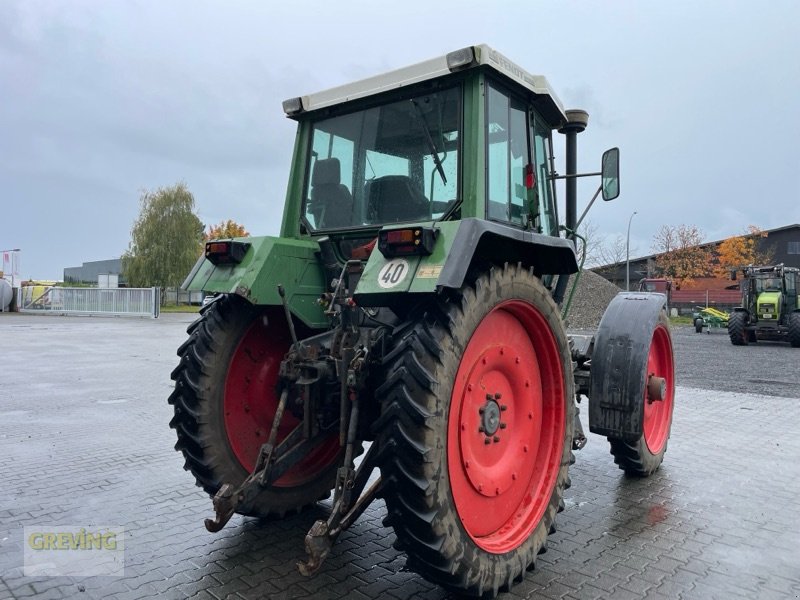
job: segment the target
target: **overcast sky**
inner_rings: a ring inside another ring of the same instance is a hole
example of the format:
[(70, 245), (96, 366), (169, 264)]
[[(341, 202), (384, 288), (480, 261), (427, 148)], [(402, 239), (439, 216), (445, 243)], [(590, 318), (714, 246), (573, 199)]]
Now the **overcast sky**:
[[(800, 2), (784, 0), (765, 2), (474, 2), (470, 1), (336, 2), (61, 1), (0, 0), (0, 250), (20, 247), (23, 278), (62, 279), (64, 267), (120, 256), (128, 245), (141, 191), (185, 181), (195, 196), (199, 217), (208, 225), (231, 217), (256, 235), (278, 234), (294, 137), (294, 123), (283, 116), (281, 101), (446, 53), (474, 43), (488, 43), (531, 72), (547, 76), (567, 108), (583, 108), (591, 114), (589, 128), (579, 136), (579, 168), (598, 171), (601, 152), (612, 145), (621, 147), (622, 194), (616, 201), (594, 206), (589, 218), (605, 236), (624, 235), (632, 212), (631, 246), (641, 254), (650, 253), (652, 235), (660, 224), (695, 224), (712, 240), (743, 232), (749, 223), (768, 229), (800, 221)], [(597, 182), (580, 180), (579, 212), (590, 198)], [(559, 140), (557, 161), (563, 173), (563, 149)]]

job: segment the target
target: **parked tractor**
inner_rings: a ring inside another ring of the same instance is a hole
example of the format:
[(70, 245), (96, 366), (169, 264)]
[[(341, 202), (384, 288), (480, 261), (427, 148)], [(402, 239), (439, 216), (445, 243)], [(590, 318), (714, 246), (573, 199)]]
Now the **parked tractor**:
[(780, 265), (756, 267), (750, 266), (731, 271), (731, 279), (736, 281), (738, 272), (743, 273), (740, 285), (742, 293), (742, 306), (734, 309), (728, 320), (728, 330), (730, 339), (733, 345), (745, 345), (762, 340), (788, 341), (792, 347), (800, 347), (800, 298), (797, 293), (800, 282), (800, 269)]
[[(386, 525), (393, 527), (409, 568), (448, 589), (471, 596), (493, 596), (522, 578), (543, 550), (564, 502), (574, 450), (587, 443), (575, 403), (588, 396), (590, 430), (608, 438), (615, 462), (628, 474), (647, 477), (661, 465), (671, 429), (675, 384), (671, 336), (662, 294), (622, 293), (611, 302), (595, 336), (568, 336), (565, 330), (569, 276), (579, 273), (574, 241), (577, 225), (576, 178), (600, 174), (596, 197), (612, 200), (619, 194), (618, 149), (607, 150), (598, 173), (577, 173), (577, 136), (589, 123), (585, 111), (565, 111), (544, 77), (532, 75), (488, 46), (480, 45), (356, 83), (284, 101), (284, 111), (298, 126), (280, 236), (209, 241), (183, 287), (216, 295), (190, 327), (172, 378), (176, 446), (199, 485), (213, 497), (214, 519), (205, 520), (209, 531), (219, 531), (234, 514), (279, 518), (333, 495), (328, 519), (315, 522), (305, 539), (308, 561), (298, 566), (306, 576), (318, 571), (336, 539), (378, 496), (386, 500)], [(553, 131), (566, 134), (566, 174), (555, 173)], [(566, 179), (565, 226), (559, 225), (555, 180)]]

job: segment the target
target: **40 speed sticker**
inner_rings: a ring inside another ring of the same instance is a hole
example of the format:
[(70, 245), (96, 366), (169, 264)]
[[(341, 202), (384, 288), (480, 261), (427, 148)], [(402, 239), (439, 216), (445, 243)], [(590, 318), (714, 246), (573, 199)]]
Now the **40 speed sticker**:
[(400, 284), (406, 277), (410, 269), (408, 262), (404, 259), (392, 259), (382, 267), (378, 275), (378, 284), (383, 288), (392, 288)]

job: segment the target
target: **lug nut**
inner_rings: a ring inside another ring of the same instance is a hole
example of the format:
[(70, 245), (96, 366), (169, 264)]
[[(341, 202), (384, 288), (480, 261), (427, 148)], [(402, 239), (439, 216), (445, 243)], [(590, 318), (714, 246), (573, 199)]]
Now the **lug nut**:
[(499, 436), (494, 436), (493, 439), (494, 442), (497, 443), (501, 440), (500, 439)]
[(484, 408), (483, 406), (478, 409), (479, 410), (479, 414), (484, 414), (485, 410), (485, 406)]
[(484, 441), (485, 445), (487, 445), (491, 443), (491, 439), (488, 437), (486, 437)]
[(499, 425), (499, 428), (502, 429), (506, 429), (507, 425), (506, 423), (502, 423), (502, 421)]
[(500, 410), (502, 411), (506, 411), (508, 407), (506, 406), (508, 405), (500, 405)]
[(502, 394), (498, 392), (494, 394), (494, 399), (499, 400), (502, 398)]
[(484, 433), (485, 429), (481, 424), (478, 429), (479, 433)]

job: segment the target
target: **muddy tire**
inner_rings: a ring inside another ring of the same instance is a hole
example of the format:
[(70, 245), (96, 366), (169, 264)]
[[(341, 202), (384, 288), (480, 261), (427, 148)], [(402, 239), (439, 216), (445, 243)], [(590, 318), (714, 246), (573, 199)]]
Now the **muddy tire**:
[(742, 346), (747, 345), (750, 337), (746, 328), (746, 313), (741, 311), (736, 311), (729, 315), (728, 326), (728, 333), (732, 344), (736, 346)]
[(789, 314), (788, 323), (788, 339), (792, 347), (796, 348), (800, 347), (800, 312), (793, 312)]
[(643, 434), (635, 441), (609, 438), (610, 450), (615, 462), (629, 476), (646, 477), (654, 473), (662, 464), (670, 435), (673, 415), (675, 386), (673, 349), (668, 316), (662, 312), (654, 329), (648, 356), (646, 377), (653, 374), (666, 380), (664, 399), (652, 401), (644, 394)]
[(519, 266), (492, 268), (448, 299), (432, 302), (412, 320), (395, 330), (391, 349), (384, 361), (384, 381), (375, 394), (382, 399), (381, 415), (376, 424), (381, 451), (380, 458), (388, 516), (384, 522), (397, 532), (396, 547), (407, 554), (409, 568), (452, 591), (473, 596), (493, 596), (520, 580), (544, 548), (548, 533), (554, 530), (555, 515), (563, 508), (562, 493), (567, 488), (573, 429), (574, 387), (568, 343), (558, 309), (540, 280)]
[[(180, 361), (171, 376), (176, 385), (168, 401), (174, 408), (174, 416), (169, 425), (178, 433), (175, 449), (183, 453), (186, 469), (192, 472), (198, 485), (212, 497), (223, 483), (240, 484), (252, 470), (261, 445), (266, 442), (278, 402), (275, 390), (279, 365), (290, 345), (288, 329), (282, 314), (270, 308), (257, 308), (237, 296), (221, 296), (203, 309), (199, 318), (186, 329), (189, 337), (177, 351)], [(254, 516), (280, 515), (297, 510), (327, 496), (334, 485), (336, 469), (341, 455), (337, 431), (333, 436), (259, 495), (252, 511), (245, 513)], [(299, 422), (287, 411), (278, 435), (279, 441)]]

